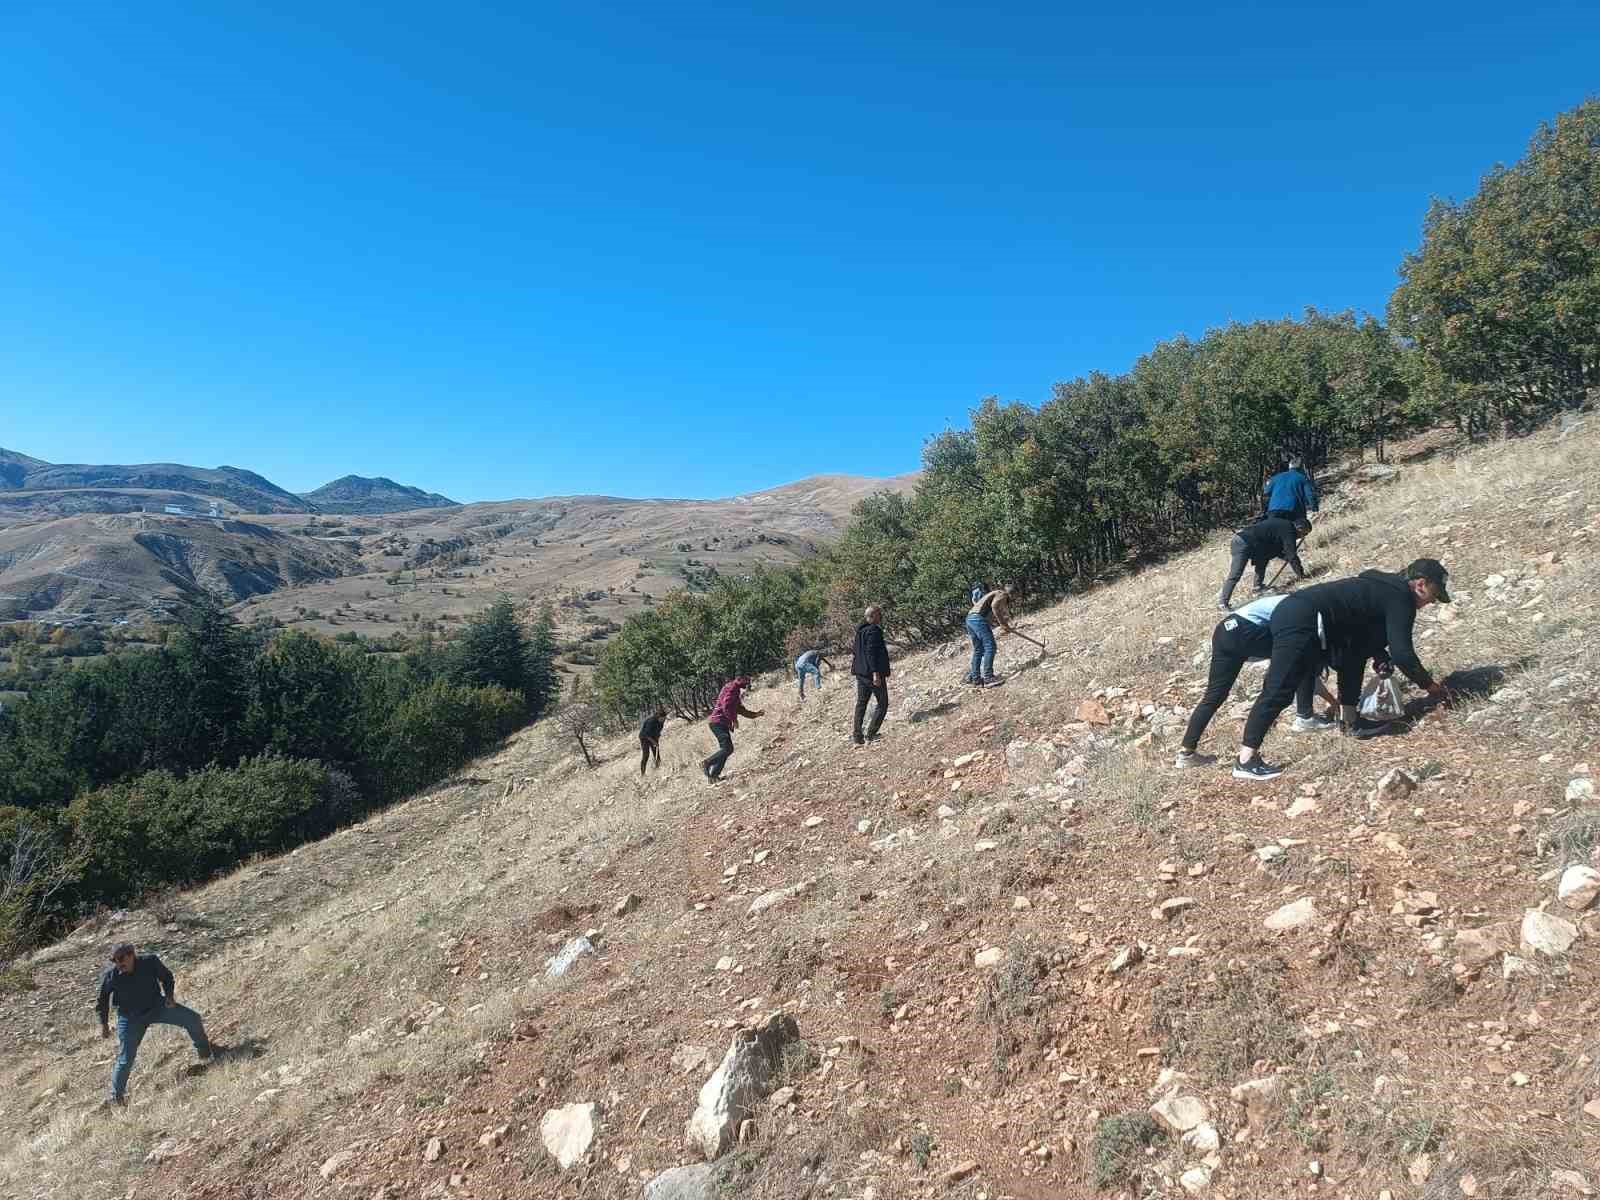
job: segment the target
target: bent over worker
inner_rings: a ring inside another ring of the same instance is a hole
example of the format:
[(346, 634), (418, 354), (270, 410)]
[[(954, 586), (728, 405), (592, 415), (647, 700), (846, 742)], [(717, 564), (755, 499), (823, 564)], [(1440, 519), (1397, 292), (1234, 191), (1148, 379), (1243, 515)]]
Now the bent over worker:
[[(1270, 615), (1286, 597), (1272, 594), (1255, 600), (1220, 621), (1214, 629), (1208, 680), (1204, 696), (1192, 712), (1174, 764), (1178, 770), (1215, 763), (1216, 756), (1198, 754), (1199, 741), (1218, 709), (1227, 698), (1246, 662), (1270, 660), (1272, 645)], [(1314, 732), (1332, 729), (1337, 722), (1314, 712), (1312, 701), (1315, 693), (1336, 709), (1337, 699), (1321, 684), (1321, 671), (1309, 671), (1298, 685), (1295, 693), (1297, 716), (1293, 727), (1296, 732)]]
[(1230, 543), (1230, 568), (1218, 596), (1218, 608), (1229, 612), (1231, 596), (1242, 576), (1247, 562), (1255, 569), (1255, 593), (1264, 591), (1266, 567), (1273, 558), (1283, 558), (1294, 570), (1299, 579), (1307, 578), (1298, 553), (1298, 539), (1309, 531), (1310, 525), (1302, 521), (1298, 524), (1285, 518), (1269, 517), (1239, 529)]
[(750, 677), (741, 674), (725, 685), (721, 690), (709, 717), (709, 727), (718, 744), (719, 749), (702, 762), (702, 769), (710, 783), (718, 782), (725, 764), (734, 752), (732, 733), (740, 716), (754, 719), (763, 715), (761, 711), (746, 709), (742, 703), (742, 694), (750, 685)]
[(1294, 695), (1306, 673), (1316, 669), (1333, 648), (1338, 659), (1338, 694), (1341, 724), (1353, 725), (1357, 717), (1361, 676), (1353, 661), (1337, 654), (1341, 645), (1371, 645), (1381, 636), (1387, 644), (1391, 663), (1435, 699), (1447, 695), (1423, 665), (1414, 650), (1412, 632), (1417, 612), (1433, 602), (1448, 603), (1447, 571), (1436, 559), (1424, 558), (1413, 561), (1402, 575), (1370, 569), (1355, 577), (1314, 586), (1286, 597), (1271, 616), (1272, 648), (1266, 679), (1247, 719), (1233, 777), (1255, 781), (1277, 777), (1283, 768), (1269, 765), (1260, 754), (1267, 732)]
[(1007, 633), (1014, 632), (1009, 623), (1009, 602), (1011, 595), (1009, 586), (1002, 586), (986, 593), (974, 601), (965, 622), (972, 645), (971, 663), (964, 682), (971, 685), (994, 685), (1004, 681), (994, 675), (993, 665), (997, 650), (992, 624), (997, 621)]

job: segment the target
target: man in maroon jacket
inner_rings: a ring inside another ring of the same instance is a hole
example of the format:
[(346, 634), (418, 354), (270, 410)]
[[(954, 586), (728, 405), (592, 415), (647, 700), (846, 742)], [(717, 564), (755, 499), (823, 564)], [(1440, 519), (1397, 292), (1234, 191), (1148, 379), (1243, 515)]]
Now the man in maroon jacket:
[(741, 674), (723, 687), (710, 714), (709, 727), (720, 748), (702, 762), (702, 769), (710, 783), (717, 783), (725, 764), (734, 752), (732, 733), (739, 717), (758, 718), (763, 714), (758, 710), (747, 710), (742, 703), (742, 693), (751, 683), (748, 676)]

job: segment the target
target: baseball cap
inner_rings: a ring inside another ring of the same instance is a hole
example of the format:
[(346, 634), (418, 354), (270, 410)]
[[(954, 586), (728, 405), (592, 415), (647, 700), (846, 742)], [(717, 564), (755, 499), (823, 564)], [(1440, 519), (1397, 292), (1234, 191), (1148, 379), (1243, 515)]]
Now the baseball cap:
[(1406, 571), (1406, 579), (1423, 579), (1437, 585), (1439, 602), (1448, 603), (1452, 602), (1447, 589), (1448, 572), (1438, 560), (1431, 558), (1419, 558), (1410, 564)]

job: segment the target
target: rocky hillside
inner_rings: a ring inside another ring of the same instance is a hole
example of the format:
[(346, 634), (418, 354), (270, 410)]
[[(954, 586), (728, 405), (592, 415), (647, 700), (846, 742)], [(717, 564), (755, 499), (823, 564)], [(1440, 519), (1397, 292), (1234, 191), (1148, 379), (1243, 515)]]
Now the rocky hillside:
[(84, 489), (163, 491), (180, 492), (223, 501), (245, 513), (306, 512), (305, 502), (252, 471), (228, 466), (206, 469), (168, 463), (121, 465), (51, 464), (0, 448), (0, 490), (52, 493)]
[(399, 512), (421, 509), (457, 506), (456, 502), (442, 495), (403, 485), (385, 477), (368, 477), (346, 475), (299, 497), (314, 511), (343, 514), (365, 514)]
[[(701, 724), (668, 726), (662, 771), (639, 780), (636, 740), (619, 736), (591, 772), (554, 728), (534, 727), (442, 787), (315, 845), (148, 908), (100, 916), (11, 976), (0, 1040), (0, 1191), (26, 1197), (712, 1197), (984, 1197), (1577, 1197), (1600, 1185), (1600, 927), (1596, 598), (1600, 579), (1597, 432), (1585, 427), (1457, 457), (1444, 450), (1351, 478), (1331, 498), (1304, 555), (1319, 579), (1435, 553), (1451, 567), (1456, 604), (1423, 613), (1418, 648), (1457, 696), (1432, 709), (1411, 692), (1408, 720), (1370, 742), (1275, 729), (1267, 751), (1291, 769), (1266, 785), (1168, 765), (1177, 728), (1202, 690), (1226, 539), (1025, 619), (1048, 653), (1002, 639), (1003, 688), (963, 689), (964, 641), (896, 660), (883, 738), (858, 750), (847, 737), (852, 690), (839, 675), (801, 703), (786, 676), (760, 682), (725, 782), (710, 788), (696, 768), (712, 741)], [(88, 1012), (107, 941), (128, 937), (162, 955), (226, 1052), (198, 1073), (180, 1033), (157, 1028), (143, 1044), (127, 1110), (100, 1111), (111, 1053)], [(1202, 748), (1230, 754), (1259, 671), (1249, 671)]]

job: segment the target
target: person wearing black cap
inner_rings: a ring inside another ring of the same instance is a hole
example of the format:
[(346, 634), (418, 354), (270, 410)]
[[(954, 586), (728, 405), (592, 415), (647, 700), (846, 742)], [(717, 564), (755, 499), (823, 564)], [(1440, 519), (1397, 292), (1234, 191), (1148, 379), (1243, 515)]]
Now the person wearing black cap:
[(1230, 542), (1231, 566), (1218, 595), (1218, 609), (1229, 612), (1232, 593), (1243, 575), (1246, 562), (1253, 566), (1255, 573), (1255, 590), (1258, 595), (1264, 590), (1266, 566), (1274, 558), (1283, 558), (1294, 570), (1298, 578), (1306, 579), (1306, 573), (1298, 555), (1298, 540), (1311, 528), (1303, 518), (1297, 521), (1278, 517), (1267, 517), (1239, 530)]
[(112, 1074), (110, 1103), (119, 1106), (126, 1104), (126, 1086), (140, 1045), (149, 1027), (154, 1024), (174, 1025), (187, 1031), (201, 1061), (211, 1059), (212, 1049), (199, 1013), (176, 1002), (174, 976), (155, 954), (138, 955), (133, 944), (124, 942), (112, 949), (111, 962), (102, 975), (96, 1008), (102, 1038), (110, 1037), (109, 1010), (112, 1001), (116, 1004), (119, 1051)]
[(1341, 721), (1347, 728), (1355, 725), (1363, 668), (1375, 649), (1387, 646), (1389, 662), (1435, 699), (1448, 694), (1423, 666), (1414, 649), (1412, 632), (1417, 612), (1433, 602), (1450, 603), (1447, 571), (1436, 559), (1422, 558), (1411, 563), (1402, 575), (1370, 569), (1356, 577), (1317, 585), (1294, 593), (1277, 606), (1271, 617), (1272, 649), (1265, 681), (1247, 719), (1233, 776), (1245, 780), (1271, 779), (1282, 773), (1282, 768), (1269, 765), (1259, 753), (1269, 729), (1294, 696), (1305, 675), (1329, 661), (1335, 666)]

